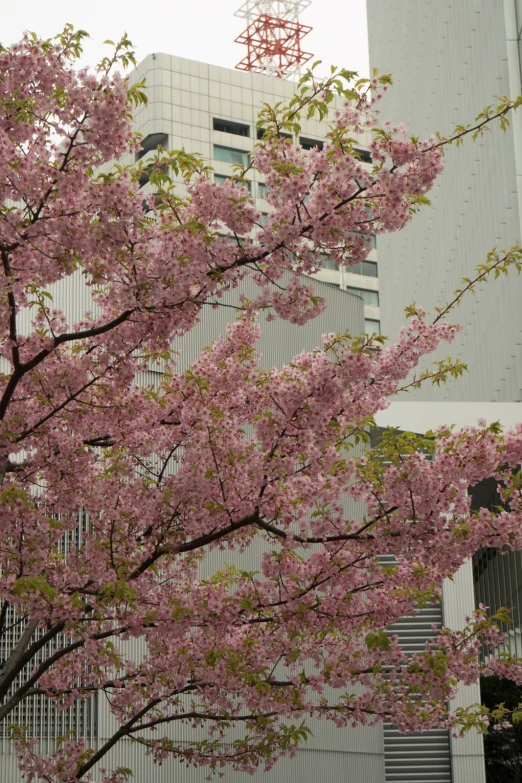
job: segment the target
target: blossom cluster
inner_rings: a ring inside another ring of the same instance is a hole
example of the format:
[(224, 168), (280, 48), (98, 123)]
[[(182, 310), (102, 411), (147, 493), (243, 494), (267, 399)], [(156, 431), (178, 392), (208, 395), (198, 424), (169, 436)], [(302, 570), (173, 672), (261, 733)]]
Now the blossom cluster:
[[(522, 503), (517, 471), (522, 455), (522, 426), (505, 435), (483, 423), (457, 432), (444, 428), (431, 438), (431, 452), (392, 433), (364, 455), (358, 446), (377, 412), (404, 386), (425, 356), (455, 336), (459, 328), (438, 318), (433, 324), (419, 308), (390, 348), (366, 336), (328, 334), (314, 351), (302, 352), (284, 367), (262, 370), (256, 352), (258, 310), (272, 308), (274, 316), (301, 324), (325, 307), (298, 273), (314, 273), (324, 252), (341, 265), (357, 264), (369, 254), (369, 236), (403, 228), (443, 168), (440, 144), (409, 139), (401, 126), (375, 130), (379, 83), (347, 93), (345, 109), (338, 112), (323, 150), (303, 150), (275, 131), (257, 145), (252, 164), (263, 174), (274, 211), (264, 227), (248, 193), (231, 182), (216, 185), (184, 153), (164, 160), (188, 167), (186, 198), (164, 186), (160, 209), (152, 217), (144, 211), (136, 170), (122, 165), (102, 174), (99, 167), (135, 150), (127, 82), (109, 71), (75, 71), (70, 46), (27, 37), (0, 55), (0, 479), (0, 638), (7, 650), (0, 671), (0, 720), (37, 691), (61, 708), (104, 692), (119, 728), (115, 737), (139, 738), (158, 762), (171, 755), (192, 764), (231, 765), (250, 772), (262, 761), (268, 766), (307, 737), (300, 721), (310, 715), (344, 725), (390, 720), (405, 731), (459, 723), (445, 708), (459, 681), (472, 682), (481, 674), (480, 646), (499, 647), (494, 621), (479, 612), (462, 632), (441, 631), (421, 653), (409, 658), (386, 629), (425, 602), (438, 600), (442, 581), (481, 546), (522, 548)], [(205, 307), (248, 275), (259, 285), (259, 296), (245, 304), (238, 320), (182, 374), (171, 353), (173, 340), (189, 333)], [(67, 783), (90, 780), (115, 740), (95, 750), (73, 736), (45, 758), (39, 757), (34, 740), (16, 735), (21, 768), (28, 778)], [(493, 476), (502, 488), (505, 509), (472, 511), (467, 487)], [(85, 310), (70, 317), (53, 305), (53, 293), (82, 275), (89, 294)], [(362, 163), (349, 138), (351, 134), (374, 129), (373, 166)], [(206, 728), (206, 739), (188, 742), (166, 727), (177, 722)], [(136, 375), (162, 360), (162, 380), (150, 388), (136, 383)], [(518, 662), (488, 660), (488, 670), (521, 678)], [(124, 771), (100, 772), (108, 783), (120, 782)], [(8, 636), (8, 617), (24, 618)], [(253, 569), (241, 569), (241, 554), (248, 553)]]

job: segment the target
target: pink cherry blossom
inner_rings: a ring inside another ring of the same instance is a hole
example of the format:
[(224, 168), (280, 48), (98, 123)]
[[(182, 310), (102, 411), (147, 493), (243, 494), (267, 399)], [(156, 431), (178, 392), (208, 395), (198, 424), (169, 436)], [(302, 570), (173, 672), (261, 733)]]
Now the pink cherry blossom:
[[(0, 54), (0, 189), (1, 193), (0, 400), (0, 636), (17, 617), (0, 671), (0, 718), (10, 718), (21, 702), (37, 692), (61, 709), (105, 692), (119, 729), (107, 745), (93, 748), (74, 735), (46, 756), (40, 756), (33, 738), (14, 732), (20, 767), (28, 781), (120, 783), (125, 773), (103, 768), (105, 754), (120, 737), (140, 738), (156, 762), (172, 756), (190, 764), (231, 767), (248, 772), (290, 753), (307, 737), (301, 722), (310, 715), (344, 726), (391, 720), (403, 731), (488, 724), (487, 716), (449, 714), (446, 706), (460, 682), (473, 683), (483, 670), (522, 681), (521, 662), (494, 656), (503, 641), (495, 620), (481, 607), (461, 631), (440, 630), (419, 654), (408, 657), (386, 631), (399, 617), (417, 612), (418, 603), (438, 600), (442, 582), (481, 546), (522, 548), (522, 503), (516, 470), (522, 459), (522, 425), (506, 435), (482, 422), (458, 432), (444, 428), (428, 441), (391, 432), (363, 455), (357, 445), (390, 396), (413, 383), (441, 380), (459, 364), (443, 365), (423, 375), (422, 359), (459, 332), (439, 314), (434, 322), (418, 307), (394, 344), (384, 348), (379, 339), (328, 333), (315, 351), (303, 351), (284, 367), (264, 370), (257, 365), (258, 310), (300, 325), (326, 307), (298, 275), (316, 271), (323, 253), (346, 267), (366, 259), (372, 235), (403, 229), (442, 170), (443, 140), (410, 140), (401, 126), (379, 126), (377, 108), (387, 79), (356, 85), (335, 117), (323, 150), (305, 151), (275, 131), (298, 119), (294, 105), (264, 124), (274, 131), (255, 147), (252, 164), (263, 176), (273, 210), (266, 227), (244, 187), (211, 182), (197, 157), (182, 152), (159, 155), (157, 172), (176, 168), (186, 177), (187, 197), (159, 182), (160, 202), (153, 216), (145, 212), (135, 168), (108, 166), (136, 148), (130, 102), (140, 96), (106, 64), (95, 73), (74, 69), (75, 46), (82, 38), (68, 29), (61, 38), (47, 43), (29, 36)], [(249, 275), (260, 291), (228, 329), (185, 373), (177, 368), (172, 341), (190, 333), (207, 302), (219, 307), (221, 295)], [(54, 306), (51, 293), (76, 275), (84, 277), (88, 304), (72, 318)], [(492, 476), (498, 480), (505, 510), (471, 510), (468, 487)], [(373, 167), (361, 163), (348, 138), (362, 131), (372, 132)], [(206, 729), (206, 740), (176, 741), (175, 722)], [(161, 359), (164, 369), (157, 388), (141, 386), (135, 379)], [(336, 89), (335, 77), (324, 85), (311, 84), (301, 110)], [(246, 550), (255, 565), (250, 573), (233, 564)], [(244, 739), (226, 742), (237, 724)], [(486, 665), (479, 656), (484, 645), (493, 651)], [(513, 248), (501, 263), (518, 263)]]

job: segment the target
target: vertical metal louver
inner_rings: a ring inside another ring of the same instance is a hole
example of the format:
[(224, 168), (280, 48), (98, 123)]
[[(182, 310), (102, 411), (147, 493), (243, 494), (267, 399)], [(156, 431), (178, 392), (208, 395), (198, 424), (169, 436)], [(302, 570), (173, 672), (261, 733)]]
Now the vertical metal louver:
[[(70, 733), (74, 738), (83, 737), (90, 743), (94, 740), (96, 720), (96, 697), (75, 701), (73, 705), (64, 709), (57, 708), (43, 693), (26, 696), (0, 724), (0, 780), (4, 781), (2, 756), (10, 746), (11, 726), (24, 727), (29, 738), (35, 738), (43, 742), (54, 743), (57, 737), (62, 737)], [(0, 662), (7, 660), (14, 649), (27, 623), (27, 619), (18, 616), (13, 607), (9, 607), (0, 632)], [(18, 675), (6, 696), (6, 701), (28, 680), (34, 669), (71, 640), (67, 637), (61, 634), (43, 646)], [(63, 554), (77, 547), (88, 525), (88, 516), (83, 512), (79, 512), (77, 529), (65, 534), (58, 547)], [(44, 634), (45, 629), (39, 629), (32, 637), (33, 642)]]
[[(449, 732), (444, 729), (436, 729), (420, 733), (402, 734), (390, 724), (384, 724), (385, 783), (452, 783)], [(434, 623), (439, 629), (442, 624), (442, 608), (440, 604), (434, 604), (420, 610), (418, 615), (402, 618), (389, 629), (389, 633), (398, 635), (400, 645), (406, 652), (412, 654), (423, 650), (426, 640), (436, 635), (437, 631), (432, 630)]]

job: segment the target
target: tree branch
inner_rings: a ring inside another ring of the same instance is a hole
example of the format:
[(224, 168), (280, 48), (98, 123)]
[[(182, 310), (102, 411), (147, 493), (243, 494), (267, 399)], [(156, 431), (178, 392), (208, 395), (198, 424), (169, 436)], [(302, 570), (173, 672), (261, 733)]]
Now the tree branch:
[(43, 349), (30, 360), (25, 363), (20, 363), (11, 376), (9, 381), (0, 400), (0, 419), (5, 418), (8, 406), (19, 382), (24, 375), (36, 367), (60, 345), (77, 340), (87, 339), (91, 337), (95, 337), (110, 331), (126, 321), (135, 312), (135, 308), (125, 311), (111, 321), (99, 326), (73, 333), (65, 333), (54, 338), (52, 347), (47, 349)]
[[(85, 643), (85, 639), (80, 639), (64, 648), (58, 650), (41, 664), (28, 680), (21, 686), (7, 703), (0, 708), (0, 721), (8, 715), (18, 704), (25, 696), (28, 691), (37, 683), (40, 678), (49, 668), (66, 655), (82, 647)], [(124, 632), (127, 628), (116, 628), (90, 636), (89, 638), (96, 640), (107, 638), (115, 634)], [(29, 662), (25, 660), (24, 665)], [(45, 644), (49, 639), (47, 637)], [(62, 631), (62, 627), (58, 633)]]

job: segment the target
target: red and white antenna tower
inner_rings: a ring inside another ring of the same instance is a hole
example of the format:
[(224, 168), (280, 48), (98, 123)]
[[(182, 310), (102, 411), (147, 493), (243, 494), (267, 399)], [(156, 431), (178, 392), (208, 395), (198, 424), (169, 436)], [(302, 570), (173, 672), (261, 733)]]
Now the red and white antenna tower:
[(301, 45), (302, 38), (310, 32), (312, 28), (299, 23), (299, 14), (311, 4), (312, 0), (247, 0), (234, 15), (246, 19), (247, 26), (243, 33), (235, 39), (237, 43), (247, 44), (247, 55), (236, 67), (236, 69), (281, 77), (289, 77), (299, 72), (302, 65), (310, 60), (313, 55), (302, 50)]

